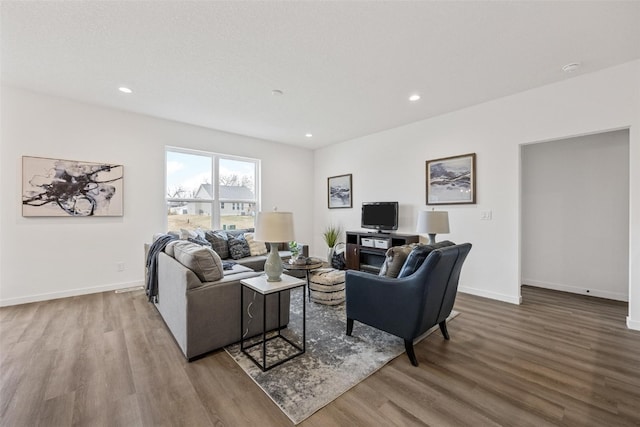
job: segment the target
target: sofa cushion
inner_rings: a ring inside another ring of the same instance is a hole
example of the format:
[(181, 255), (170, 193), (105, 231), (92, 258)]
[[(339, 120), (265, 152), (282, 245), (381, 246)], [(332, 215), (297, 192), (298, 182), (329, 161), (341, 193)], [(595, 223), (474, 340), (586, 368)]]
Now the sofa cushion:
[(378, 275), (391, 278), (397, 278), (408, 256), (415, 247), (419, 245), (419, 243), (413, 243), (411, 244), (391, 247), (386, 252), (386, 258)]
[(250, 251), (250, 255), (252, 256), (267, 255), (267, 248), (264, 242), (259, 242), (254, 240), (254, 233), (245, 233), (244, 236), (249, 246)]
[(238, 234), (240, 235), (232, 236), (230, 235), (228, 241), (230, 257), (236, 260), (246, 257), (251, 256), (249, 246), (243, 234)]
[(199, 237), (192, 238), (188, 238), (187, 241), (197, 244), (202, 246), (211, 247), (211, 243), (206, 240), (205, 239), (198, 236)]
[(224, 276), (226, 277), (231, 275), (240, 273), (253, 272), (254, 270), (245, 266), (238, 264), (234, 264), (230, 269), (224, 270)]
[(178, 241), (179, 240), (175, 240), (170, 242), (165, 246), (164, 252), (168, 255), (172, 257), (175, 257), (174, 246)]
[(229, 229), (225, 230), (228, 236), (234, 236), (243, 235), (246, 233), (253, 233), (256, 231), (252, 228), (249, 228), (245, 229)]
[(215, 231), (207, 231), (205, 234), (205, 238), (211, 245), (213, 250), (219, 255), (221, 259), (226, 259), (230, 257), (229, 253), (228, 242), (228, 237), (225, 231), (219, 230)]
[(427, 257), (433, 250), (454, 245), (454, 243), (450, 241), (444, 241), (429, 245), (425, 245), (415, 246), (409, 254), (397, 277), (399, 278), (406, 277), (414, 273), (420, 267)]
[(173, 250), (175, 255), (175, 259), (187, 268), (193, 271), (202, 282), (212, 282), (221, 279), (224, 275), (222, 264), (221, 260), (217, 253), (210, 248), (186, 241), (178, 241), (173, 246)]

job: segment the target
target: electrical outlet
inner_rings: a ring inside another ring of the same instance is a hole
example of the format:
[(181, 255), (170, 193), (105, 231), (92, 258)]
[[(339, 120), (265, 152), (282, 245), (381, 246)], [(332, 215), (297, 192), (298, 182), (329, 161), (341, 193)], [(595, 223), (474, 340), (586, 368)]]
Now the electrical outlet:
[(118, 262), (116, 265), (118, 273), (119, 272), (123, 272), (125, 269), (125, 263), (123, 262)]
[(483, 220), (491, 220), (492, 218), (492, 211), (490, 210), (486, 211), (481, 211), (480, 215), (480, 219)]

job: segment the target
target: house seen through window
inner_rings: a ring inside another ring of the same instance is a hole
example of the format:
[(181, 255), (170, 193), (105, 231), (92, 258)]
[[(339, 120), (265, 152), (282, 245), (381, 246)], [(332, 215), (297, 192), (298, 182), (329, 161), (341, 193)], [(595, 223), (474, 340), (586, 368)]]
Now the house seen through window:
[(166, 195), (168, 231), (178, 231), (182, 229), (230, 229), (253, 228), (257, 210), (259, 173), (259, 160), (235, 157), (219, 154), (173, 148), (166, 148)]

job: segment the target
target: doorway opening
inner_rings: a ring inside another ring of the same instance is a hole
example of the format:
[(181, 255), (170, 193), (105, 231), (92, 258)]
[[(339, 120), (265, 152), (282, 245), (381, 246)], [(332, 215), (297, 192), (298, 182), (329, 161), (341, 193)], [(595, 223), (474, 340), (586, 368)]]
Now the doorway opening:
[(628, 302), (629, 289), (629, 129), (612, 131), (530, 144), (521, 147), (521, 284)]

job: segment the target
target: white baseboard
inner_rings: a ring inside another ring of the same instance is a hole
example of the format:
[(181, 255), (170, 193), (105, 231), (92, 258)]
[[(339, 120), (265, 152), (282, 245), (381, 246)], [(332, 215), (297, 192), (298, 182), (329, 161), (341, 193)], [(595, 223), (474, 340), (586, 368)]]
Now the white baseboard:
[(627, 326), (629, 329), (636, 330), (640, 331), (640, 320), (635, 320), (630, 317), (627, 317)]
[(70, 297), (88, 294), (97, 293), (108, 291), (114, 291), (120, 289), (145, 285), (143, 280), (129, 282), (119, 283), (88, 288), (82, 288), (44, 294), (33, 295), (24, 297), (4, 299), (0, 299), (0, 307), (10, 306), (15, 305), (35, 302)]
[(461, 292), (487, 298), (501, 301), (517, 305), (521, 304), (521, 297), (492, 292), (481, 289), (473, 288), (465, 286), (460, 286), (457, 291)]
[(523, 285), (527, 285), (560, 291), (596, 297), (620, 301), (628, 302), (628, 295), (623, 293), (612, 292), (604, 290), (581, 288), (564, 284), (546, 282), (523, 278), (522, 281)]

